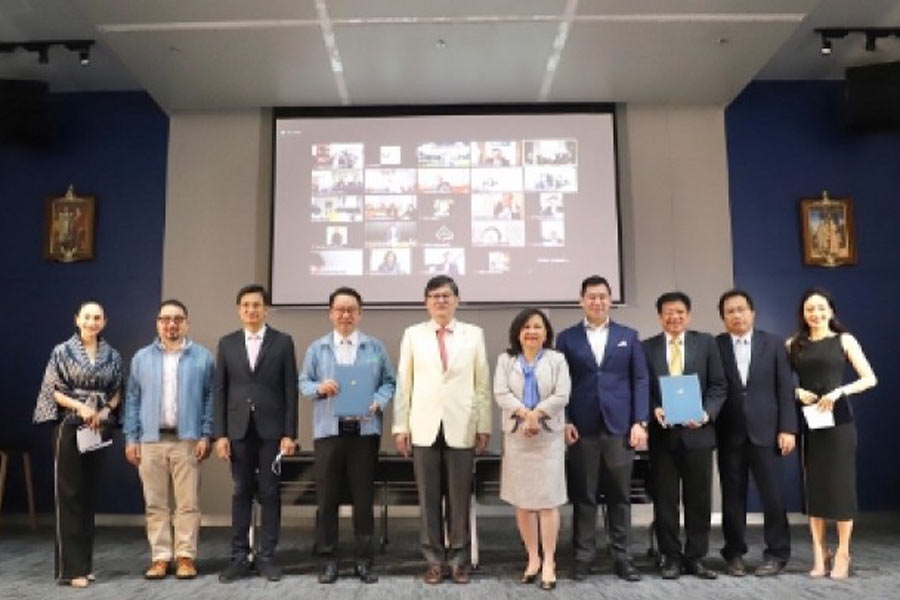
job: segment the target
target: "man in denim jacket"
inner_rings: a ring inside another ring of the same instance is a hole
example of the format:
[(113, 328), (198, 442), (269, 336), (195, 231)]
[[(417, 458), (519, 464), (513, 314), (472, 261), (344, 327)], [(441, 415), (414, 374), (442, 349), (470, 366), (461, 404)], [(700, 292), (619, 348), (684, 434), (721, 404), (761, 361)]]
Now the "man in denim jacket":
[[(314, 466), (318, 511), (316, 530), (316, 549), (323, 558), (319, 579), (322, 584), (334, 583), (339, 575), (335, 554), (338, 540), (338, 507), (341, 489), (345, 479), (353, 501), (353, 526), (356, 543), (356, 561), (354, 574), (364, 583), (373, 583), (378, 580), (371, 570), (372, 554), (374, 478), (381, 433), (381, 413), (394, 394), (395, 386), (395, 370), (381, 342), (357, 330), (362, 312), (362, 298), (356, 290), (341, 286), (329, 296), (329, 317), (334, 327), (333, 331), (313, 342), (307, 350), (299, 380), (301, 395), (312, 398), (314, 423)], [(367, 390), (370, 400), (365, 414), (339, 417), (335, 415), (336, 397), (341, 391), (335, 365), (351, 365), (365, 368), (371, 375), (372, 389)]]
[[(181, 301), (172, 299), (161, 302), (157, 318), (157, 340), (137, 352), (133, 358), (126, 390), (124, 431), (126, 439), (126, 458), (139, 469), (146, 504), (147, 534), (151, 549), (151, 564), (144, 574), (147, 579), (165, 579), (174, 556), (176, 561), (175, 574), (178, 579), (190, 579), (196, 576), (197, 541), (201, 517), (198, 496), (200, 462), (209, 456), (213, 414), (213, 377), (215, 362), (211, 352), (186, 338), (188, 328), (187, 309)], [(170, 485), (174, 490), (175, 508), (170, 507)]]

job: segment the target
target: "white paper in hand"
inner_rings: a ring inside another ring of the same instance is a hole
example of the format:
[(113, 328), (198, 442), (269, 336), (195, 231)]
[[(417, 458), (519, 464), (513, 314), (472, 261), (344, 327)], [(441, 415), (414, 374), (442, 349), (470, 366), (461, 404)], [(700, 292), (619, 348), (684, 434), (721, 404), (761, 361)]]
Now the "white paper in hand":
[(84, 426), (77, 429), (77, 445), (80, 453), (85, 453), (97, 450), (108, 446), (112, 444), (112, 440), (103, 441), (99, 431), (95, 431), (88, 427)]
[(802, 411), (807, 424), (810, 429), (821, 429), (835, 426), (834, 416), (832, 411), (820, 411), (814, 403), (813, 405), (806, 405), (802, 407)]

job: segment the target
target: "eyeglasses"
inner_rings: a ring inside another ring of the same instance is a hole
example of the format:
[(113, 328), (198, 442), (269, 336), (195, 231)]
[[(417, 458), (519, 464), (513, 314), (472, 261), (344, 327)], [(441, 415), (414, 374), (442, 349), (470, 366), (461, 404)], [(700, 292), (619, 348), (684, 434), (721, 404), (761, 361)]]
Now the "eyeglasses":
[(156, 319), (159, 323), (164, 324), (172, 323), (180, 325), (186, 321), (186, 316), (160, 316)]
[(454, 298), (454, 294), (450, 293), (430, 293), (426, 295), (428, 299), (436, 301), (448, 301)]
[(336, 306), (329, 309), (333, 312), (340, 315), (343, 314), (352, 315), (358, 312), (358, 307), (336, 307)]

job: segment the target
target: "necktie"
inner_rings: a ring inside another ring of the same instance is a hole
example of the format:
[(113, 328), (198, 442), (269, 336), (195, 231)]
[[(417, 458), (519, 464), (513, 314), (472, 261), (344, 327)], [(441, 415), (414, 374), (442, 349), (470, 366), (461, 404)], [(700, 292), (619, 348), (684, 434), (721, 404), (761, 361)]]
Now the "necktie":
[(669, 373), (671, 375), (681, 375), (683, 372), (682, 357), (682, 353), (680, 341), (678, 338), (673, 338), (670, 342)]
[(749, 344), (747, 339), (743, 338), (740, 338), (735, 341), (735, 353), (736, 363), (742, 383), (746, 385), (748, 376), (750, 359), (749, 352)]
[(448, 356), (445, 341), (446, 335), (450, 331), (446, 326), (442, 326), (437, 331), (437, 336), (441, 361), (442, 363), (443, 371), (446, 372), (448, 367)]

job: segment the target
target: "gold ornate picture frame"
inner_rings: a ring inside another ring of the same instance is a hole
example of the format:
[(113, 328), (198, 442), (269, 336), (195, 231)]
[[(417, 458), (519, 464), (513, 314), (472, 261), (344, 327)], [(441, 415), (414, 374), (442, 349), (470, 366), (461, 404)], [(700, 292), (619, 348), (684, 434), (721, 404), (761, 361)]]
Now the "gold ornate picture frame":
[(853, 209), (853, 201), (849, 198), (832, 198), (824, 191), (821, 198), (802, 198), (800, 204), (803, 241), (804, 265), (832, 267), (857, 264), (856, 238), (854, 230)]
[(72, 185), (63, 196), (46, 198), (45, 210), (44, 259), (67, 263), (93, 259), (95, 254), (96, 202), (94, 196), (76, 196)]

